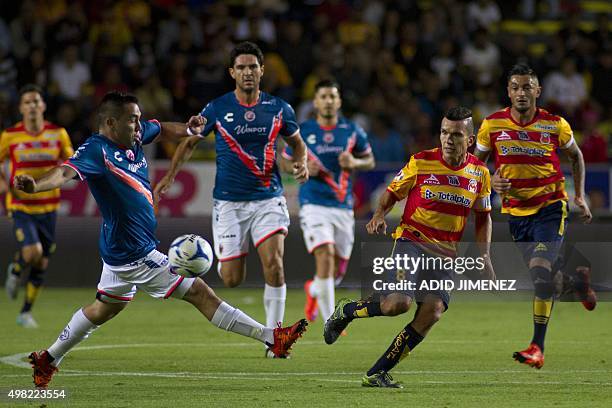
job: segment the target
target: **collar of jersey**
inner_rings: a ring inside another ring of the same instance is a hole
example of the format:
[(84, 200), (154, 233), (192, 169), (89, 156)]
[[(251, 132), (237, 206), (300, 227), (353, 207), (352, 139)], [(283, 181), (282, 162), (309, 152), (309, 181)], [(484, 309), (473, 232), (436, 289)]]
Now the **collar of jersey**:
[(252, 104), (250, 105), (244, 104), (240, 102), (236, 95), (235, 91), (233, 92), (232, 93), (234, 98), (239, 105), (244, 107), (251, 108), (255, 106), (259, 103), (262, 98), (263, 91), (257, 91), (259, 92), (257, 100)]
[(454, 171), (460, 170), (464, 168), (468, 165), (469, 161), (469, 153), (466, 154), (466, 157), (462, 165), (457, 166), (453, 166), (444, 160), (442, 153), (442, 149), (441, 148), (437, 148), (437, 155), (440, 162), (446, 167)]
[(111, 144), (123, 150), (128, 150), (134, 148), (132, 147), (134, 146), (130, 147), (117, 143), (108, 137), (104, 135), (99, 133), (95, 133), (94, 135), (98, 136), (105, 139), (106, 140)]

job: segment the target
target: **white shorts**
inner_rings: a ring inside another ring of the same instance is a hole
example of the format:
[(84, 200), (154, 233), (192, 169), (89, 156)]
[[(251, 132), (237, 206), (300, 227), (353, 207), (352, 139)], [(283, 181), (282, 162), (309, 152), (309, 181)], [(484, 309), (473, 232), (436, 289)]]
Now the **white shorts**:
[(98, 285), (97, 296), (100, 300), (113, 303), (130, 302), (138, 289), (142, 290), (153, 297), (166, 299), (170, 297), (182, 298), (194, 282), (196, 278), (186, 278), (171, 272), (166, 255), (154, 249), (147, 256), (127, 265), (114, 266), (104, 263), (100, 280)]
[(215, 254), (220, 263), (247, 256), (249, 247), (249, 232), (256, 248), (271, 235), (281, 232), (286, 235), (290, 221), (285, 198), (282, 196), (264, 200), (235, 202), (220, 200), (214, 200), (212, 218)]
[(304, 238), (305, 244), (309, 253), (311, 253), (318, 247), (325, 244), (333, 244), (339, 257), (345, 259), (349, 259), (351, 254), (354, 242), (354, 215), (353, 211), (349, 209), (329, 207), (311, 204), (306, 204), (301, 207), (300, 212), (300, 223)]

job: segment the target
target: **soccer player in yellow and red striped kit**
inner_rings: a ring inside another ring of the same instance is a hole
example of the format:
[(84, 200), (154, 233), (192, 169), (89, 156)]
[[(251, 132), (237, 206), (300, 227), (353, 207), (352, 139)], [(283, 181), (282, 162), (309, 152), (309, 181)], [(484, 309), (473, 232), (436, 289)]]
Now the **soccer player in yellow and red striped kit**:
[[(441, 147), (420, 152), (412, 156), (409, 162), (397, 175), (381, 198), (374, 214), (367, 226), (368, 234), (386, 233), (385, 216), (397, 202), (406, 199), (406, 203), (401, 222), (393, 235), (395, 242), (393, 255), (408, 256), (412, 258), (447, 256), (454, 257), (471, 209), (475, 210), (476, 239), (481, 253), (483, 266), (481, 272), (487, 279), (496, 279), (489, 256), (492, 224), (490, 216), (490, 176), (487, 167), (467, 150), (475, 141), (471, 110), (458, 106), (448, 111), (442, 121), (440, 135)], [(415, 301), (418, 305), (414, 318), (395, 338), (389, 347), (362, 379), (362, 386), (400, 388), (401, 384), (394, 381), (388, 373), (396, 364), (419, 344), (448, 307), (451, 295), (445, 290), (420, 290), (422, 282), (452, 280), (454, 271), (447, 267), (428, 266), (411, 272), (392, 270), (388, 281), (410, 280), (416, 284), (416, 290), (380, 292), (380, 300), (363, 300), (355, 302), (345, 299), (339, 301), (332, 316), (325, 324), (324, 337), (327, 344), (332, 344), (353, 319), (380, 316), (393, 316), (407, 312)]]
[(0, 169), (0, 193), (6, 192), (6, 208), (14, 223), (14, 234), (20, 248), (13, 262), (9, 264), (5, 286), (6, 291), (10, 299), (16, 299), (21, 273), (29, 266), (30, 270), (27, 284), (24, 304), (17, 318), (17, 324), (27, 328), (36, 328), (37, 324), (31, 313), (32, 306), (39, 294), (49, 259), (55, 248), (55, 231), (56, 215), (60, 202), (60, 193), (59, 189), (33, 194), (27, 194), (12, 188), (14, 177), (26, 173), (35, 176), (41, 175), (73, 155), (73, 150), (69, 137), (65, 129), (44, 120), (46, 105), (43, 99), (43, 91), (37, 85), (26, 85), (20, 91), (19, 109), (22, 116), (22, 121), (3, 131), (0, 137), (0, 163), (9, 160), (9, 177), (7, 185), (5, 176)]
[[(534, 334), (529, 348), (513, 353), (514, 360), (539, 369), (544, 365), (544, 339), (553, 304), (555, 266), (566, 230), (568, 211), (568, 197), (564, 187), (564, 177), (556, 149), (562, 150), (571, 162), (575, 188), (574, 201), (584, 222), (590, 222), (592, 217), (584, 196), (585, 166), (581, 151), (574, 140), (571, 128), (565, 119), (537, 107), (535, 102), (542, 92), (537, 76), (530, 67), (518, 63), (509, 71), (507, 92), (512, 105), (485, 118), (479, 130), (475, 155), (485, 162), (492, 152), (495, 160), (496, 171), (492, 179), (493, 188), (502, 196), (502, 213), (509, 214), (509, 226), (514, 241), (518, 243), (534, 283), (535, 293), (533, 309)], [(582, 275), (577, 281), (576, 289), (585, 307), (590, 310), (595, 307), (595, 294), (589, 286), (589, 277)]]

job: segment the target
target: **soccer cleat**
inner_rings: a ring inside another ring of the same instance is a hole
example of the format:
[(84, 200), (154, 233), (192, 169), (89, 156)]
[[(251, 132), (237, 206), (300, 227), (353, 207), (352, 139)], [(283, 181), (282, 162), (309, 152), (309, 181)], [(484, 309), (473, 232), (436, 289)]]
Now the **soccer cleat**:
[(544, 362), (544, 356), (539, 346), (532, 342), (529, 347), (525, 350), (516, 352), (513, 353), (513, 358), (520, 363), (526, 364), (532, 367), (539, 369), (543, 368)]
[(586, 267), (576, 267), (576, 275), (579, 279), (574, 282), (574, 290), (575, 296), (579, 299), (586, 310), (591, 311), (596, 307), (597, 301), (597, 297), (595, 292), (590, 285), (590, 268)]
[(324, 339), (327, 344), (333, 344), (338, 338), (346, 328), (352, 320), (350, 317), (346, 316), (343, 310), (344, 306), (348, 303), (352, 302), (352, 300), (344, 298), (339, 300), (336, 305), (333, 313), (331, 317), (325, 322), (324, 329)]
[(265, 352), (265, 356), (266, 358), (275, 359), (290, 359), (291, 357), (290, 355), (278, 356), (275, 355), (270, 348), (266, 348)]
[(306, 319), (302, 319), (291, 326), (287, 327), (282, 327), (279, 321), (278, 326), (273, 332), (274, 341), (273, 345), (268, 344), (270, 351), (274, 354), (276, 358), (288, 358), (290, 350), (293, 345), (303, 334), (306, 330), (308, 323)]
[(33, 369), (33, 377), (35, 386), (39, 388), (46, 388), (51, 380), (53, 375), (59, 370), (51, 364), (52, 359), (47, 350), (44, 350), (39, 352), (32, 352), (28, 357)]
[(403, 385), (399, 382), (395, 382), (389, 373), (384, 371), (380, 371), (370, 376), (366, 374), (362, 379), (362, 386), (367, 387), (392, 388), (403, 388)]
[(316, 298), (310, 295), (310, 289), (314, 281), (312, 280), (307, 280), (304, 286), (304, 290), (306, 295), (306, 300), (304, 308), (305, 318), (310, 322), (314, 322), (318, 315), (318, 303)]
[(9, 299), (11, 300), (15, 300), (17, 296), (18, 289), (20, 276), (14, 273), (14, 263), (11, 262), (7, 269), (7, 276), (5, 282), (5, 290)]
[(28, 329), (35, 329), (39, 327), (38, 324), (30, 312), (23, 312), (18, 315), (16, 321), (18, 325)]

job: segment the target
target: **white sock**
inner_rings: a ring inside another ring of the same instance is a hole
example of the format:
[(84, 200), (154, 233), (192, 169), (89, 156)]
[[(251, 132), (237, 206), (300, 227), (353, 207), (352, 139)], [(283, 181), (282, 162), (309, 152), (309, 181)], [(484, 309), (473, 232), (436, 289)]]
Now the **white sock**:
[(273, 330), (265, 327), (251, 318), (239, 309), (233, 307), (225, 302), (222, 302), (219, 306), (212, 318), (211, 323), (222, 329), (240, 334), (260, 341), (265, 343), (274, 344)]
[(321, 284), (322, 279), (317, 276), (315, 276), (312, 283), (309, 288), (309, 292), (310, 296), (317, 298), (320, 292)]
[(273, 287), (266, 284), (265, 287), (263, 300), (266, 313), (266, 326), (269, 328), (276, 328), (278, 321), (282, 323), (284, 316), (286, 296), (286, 285), (284, 284), (279, 287)]
[(54, 344), (48, 348), (48, 352), (54, 359), (52, 364), (57, 367), (65, 355), (74, 347), (83, 340), (89, 337), (90, 334), (99, 327), (91, 322), (85, 315), (80, 308), (74, 315)]
[(333, 277), (323, 279), (315, 277), (315, 281), (317, 284), (318, 295), (317, 298), (319, 310), (321, 314), (322, 320), (323, 322), (327, 321), (332, 314), (333, 314), (335, 302), (335, 281)]

